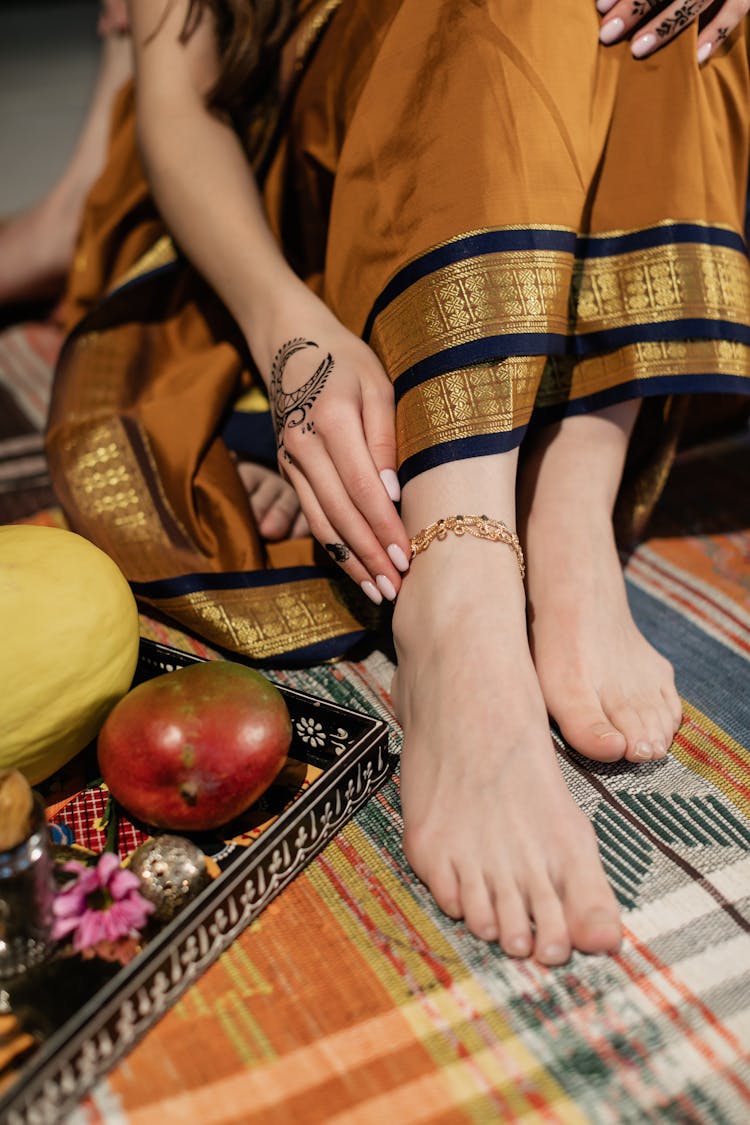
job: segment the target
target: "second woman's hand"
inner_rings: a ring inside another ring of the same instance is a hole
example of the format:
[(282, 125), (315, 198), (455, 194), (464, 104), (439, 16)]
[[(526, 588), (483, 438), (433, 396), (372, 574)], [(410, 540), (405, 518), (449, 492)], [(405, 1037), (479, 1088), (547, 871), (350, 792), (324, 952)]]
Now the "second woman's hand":
[[(661, 0), (598, 0), (596, 6), (603, 18), (600, 30), (600, 40), (608, 46), (632, 34), (631, 51), (636, 58), (648, 57), (711, 9), (711, 16), (700, 30), (697, 43), (697, 61), (702, 64), (708, 60), (713, 52), (739, 24), (750, 10), (750, 0), (727, 0), (717, 6), (716, 0), (676, 0), (666, 4)], [(656, 13), (651, 20), (647, 18), (652, 11)]]
[(374, 353), (336, 320), (326, 307), (310, 294), (298, 316), (292, 316), (288, 306), (264, 328), (266, 360), (254, 349), (266, 379), (276, 435), (280, 470), (294, 486), (312, 533), (329, 554), (375, 603), (394, 600), (409, 564), (410, 542), (394, 504), (400, 496), (396, 473), (395, 414), (392, 385)]

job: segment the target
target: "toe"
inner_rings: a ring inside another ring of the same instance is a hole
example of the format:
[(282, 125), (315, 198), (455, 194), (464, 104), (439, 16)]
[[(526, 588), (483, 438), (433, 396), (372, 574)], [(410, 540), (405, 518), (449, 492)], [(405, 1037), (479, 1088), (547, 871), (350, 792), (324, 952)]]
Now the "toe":
[[(614, 953), (620, 948), (622, 934), (622, 928), (619, 911), (615, 898), (602, 873), (594, 875), (577, 874), (575, 878), (570, 880), (564, 891), (564, 907), (571, 940), (574, 947), (584, 953)], [(601, 873), (597, 858), (595, 863)]]
[(560, 867), (562, 904), (571, 941), (574, 947), (584, 953), (612, 953), (618, 950), (621, 942), (622, 930), (619, 907), (602, 867), (595, 834), (590, 823), (585, 826), (585, 831), (579, 838), (575, 854), (564, 857)]
[(568, 706), (564, 717), (553, 715), (567, 743), (580, 753), (594, 760), (607, 762), (619, 760), (625, 751), (627, 743), (621, 731), (609, 719), (596, 698)]
[(310, 535), (310, 527), (304, 514), (301, 510), (297, 516), (291, 529), (289, 536), (290, 539), (302, 538)]
[(662, 696), (671, 720), (671, 737), (673, 738), (682, 724), (684, 716), (682, 702), (674, 684), (662, 688)]
[(450, 859), (437, 850), (426, 832), (405, 830), (403, 837), (403, 849), (410, 866), (421, 881), (427, 886), (440, 909), (451, 918), (458, 919), (463, 916), (463, 911), (459, 880), (456, 870)]
[(561, 965), (569, 960), (571, 953), (571, 944), (567, 924), (560, 899), (552, 884), (547, 881), (531, 893), (531, 910), (535, 925), (534, 956), (539, 962), (550, 966)]
[(505, 887), (495, 889), (493, 895), (499, 931), (499, 944), (508, 956), (525, 958), (531, 955), (533, 948), (533, 938), (529, 916), (522, 896), (516, 884), (512, 883)]
[(497, 939), (499, 932), (495, 908), (489, 886), (482, 872), (473, 864), (459, 869), (459, 880), (461, 901), (465, 923), (473, 935), (485, 941), (493, 941)]
[(629, 702), (614, 707), (611, 714), (612, 721), (623, 734), (626, 741), (625, 757), (629, 762), (640, 763), (651, 761), (655, 755), (654, 742), (663, 745), (663, 735), (661, 725), (655, 712), (646, 707), (639, 707)]
[(464, 914), (459, 881), (453, 866), (449, 863), (446, 868), (435, 874), (427, 884), (437, 904), (445, 915), (455, 920), (462, 918)]
[(279, 482), (282, 486), (274, 498), (271, 505), (259, 521), (259, 531), (264, 538), (274, 541), (287, 536), (297, 515), (299, 507), (296, 495), (289, 487), (283, 487), (284, 482)]

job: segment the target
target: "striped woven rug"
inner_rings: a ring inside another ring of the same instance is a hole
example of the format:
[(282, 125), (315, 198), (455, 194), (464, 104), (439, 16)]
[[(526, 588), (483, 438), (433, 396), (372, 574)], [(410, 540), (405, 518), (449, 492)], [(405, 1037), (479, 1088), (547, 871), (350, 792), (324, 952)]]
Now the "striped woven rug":
[[(750, 439), (745, 437), (680, 458), (648, 538), (627, 563), (629, 595), (639, 626), (676, 667), (687, 719), (665, 763), (593, 767), (559, 746), (568, 785), (595, 825), (607, 869), (624, 911), (626, 939), (618, 957), (575, 957), (560, 970), (510, 960), (440, 914), (403, 859), (397, 775), (191, 989), (71, 1117), (68, 1125), (193, 1125), (428, 1123), (490, 1122), (710, 1123), (744, 1125), (750, 1118)], [(393, 666), (378, 652), (365, 660), (281, 675), (289, 684), (391, 719), (393, 750), (401, 744), (387, 691)], [(144, 633), (165, 643), (194, 647), (187, 639), (144, 618)]]

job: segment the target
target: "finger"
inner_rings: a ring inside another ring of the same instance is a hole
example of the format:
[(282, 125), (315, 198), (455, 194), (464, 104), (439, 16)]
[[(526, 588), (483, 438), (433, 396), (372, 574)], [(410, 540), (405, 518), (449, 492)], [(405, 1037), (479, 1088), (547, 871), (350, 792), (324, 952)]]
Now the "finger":
[[(342, 553), (335, 559), (347, 575), (358, 584), (368, 598), (377, 606), (383, 602), (383, 595), (373, 580), (372, 576), (335, 530), (326, 516), (314, 492), (300, 472), (296, 487), (304, 514), (312, 535), (333, 555), (330, 549), (333, 545), (343, 548), (346, 552), (345, 558)], [(290, 472), (296, 473), (293, 467)]]
[(357, 411), (328, 408), (326, 412), (318, 410), (314, 433), (299, 427), (288, 430), (285, 439), (285, 449), (292, 462), (286, 466), (289, 478), (300, 493), (297, 471), (303, 474), (331, 526), (338, 532), (337, 541), (343, 541), (361, 561), (385, 598), (393, 600), (400, 586), (402, 569), (408, 569), (409, 541), (399, 517), (384, 489), (366, 445)]
[(649, 13), (659, 7), (659, 0), (622, 0), (608, 7), (608, 0), (600, 0), (596, 7), (604, 16), (599, 36), (601, 43), (608, 44), (616, 42), (638, 29), (631, 42), (631, 51), (636, 58), (647, 57), (671, 40), (694, 22), (716, 0), (675, 0), (649, 20)]
[[(360, 561), (384, 598), (393, 601), (401, 585), (401, 574), (376, 536), (372, 528), (353, 501), (351, 480), (345, 476), (346, 488), (339, 470), (328, 456), (325, 463), (317, 462), (307, 473), (307, 479), (330, 525), (336, 532), (333, 542), (343, 542)], [(388, 501), (378, 480), (377, 491)], [(319, 540), (325, 545), (333, 540)], [(311, 522), (314, 534), (318, 537)]]
[[(364, 431), (358, 433), (356, 427), (352, 425), (338, 427), (325, 437), (326, 447), (341, 479), (345, 482), (347, 492), (371, 530), (377, 542), (399, 574), (408, 570), (411, 551), (411, 544), (403, 524), (383, 484), (370, 444)], [(369, 556), (358, 552), (365, 562), (370, 565)]]
[(401, 491), (396, 470), (395, 403), (392, 385), (383, 371), (383, 382), (376, 384), (367, 384), (363, 392), (362, 420), (366, 443), (387, 493), (392, 502), (397, 503), (401, 497)]
[(750, 11), (750, 0), (735, 0), (735, 2), (724, 4), (716, 15), (700, 32), (697, 45), (697, 59), (700, 64), (706, 63), (711, 57), (727, 40), (732, 32)]

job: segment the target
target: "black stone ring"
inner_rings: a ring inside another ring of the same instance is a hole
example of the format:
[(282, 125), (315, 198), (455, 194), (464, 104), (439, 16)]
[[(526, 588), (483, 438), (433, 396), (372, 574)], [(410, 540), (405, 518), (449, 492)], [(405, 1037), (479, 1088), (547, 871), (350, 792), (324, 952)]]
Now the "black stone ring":
[(336, 563), (341, 563), (347, 562), (351, 555), (351, 551), (346, 544), (340, 542), (338, 543), (329, 543), (324, 545), (326, 551)]

